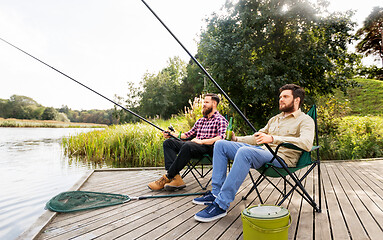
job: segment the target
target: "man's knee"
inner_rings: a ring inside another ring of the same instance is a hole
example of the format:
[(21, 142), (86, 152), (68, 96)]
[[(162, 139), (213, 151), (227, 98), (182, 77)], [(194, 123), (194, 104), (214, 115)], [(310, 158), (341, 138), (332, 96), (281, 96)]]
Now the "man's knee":
[(262, 156), (262, 153), (264, 150), (260, 148), (256, 148), (244, 146), (245, 147), (241, 147), (237, 152), (236, 158), (235, 161), (240, 161), (247, 162), (252, 167), (256, 169), (257, 169), (263, 165), (264, 164), (264, 160)]
[(166, 148), (172, 148), (173, 145), (174, 147), (174, 143), (175, 139), (171, 138), (166, 139), (163, 143), (163, 147)]
[(236, 154), (236, 158), (243, 160), (245, 160), (250, 161), (249, 155), (250, 156), (249, 152), (253, 151), (257, 150), (256, 149), (246, 146), (242, 146), (244, 147), (239, 148)]
[(222, 151), (222, 149), (226, 148), (224, 147), (225, 145), (225, 140), (219, 140), (215, 142), (214, 147), (214, 152), (218, 151)]

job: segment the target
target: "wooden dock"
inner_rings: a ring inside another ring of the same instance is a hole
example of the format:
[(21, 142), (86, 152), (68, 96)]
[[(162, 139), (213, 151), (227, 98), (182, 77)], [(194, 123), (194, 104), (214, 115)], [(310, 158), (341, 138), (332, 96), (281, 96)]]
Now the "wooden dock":
[[(205, 207), (191, 203), (194, 196), (137, 200), (133, 200), (125, 204), (93, 210), (74, 213), (53, 213), (48, 211), (42, 215), (36, 223), (18, 238), (23, 239), (196, 239), (242, 239), (242, 223), (240, 215), (241, 211), (250, 205), (255, 205), (259, 203), (254, 192), (245, 202), (241, 197), (247, 193), (252, 185), (248, 177), (240, 188), (234, 201), (229, 208), (227, 216), (217, 221), (209, 223), (200, 223), (194, 220), (194, 214)], [(315, 213), (309, 204), (302, 200), (299, 195), (295, 194), (282, 205), (290, 211), (292, 223), (289, 229), (289, 239), (383, 239), (383, 159), (369, 161), (329, 161), (321, 163), (322, 183), (322, 213)], [(137, 196), (157, 194), (168, 194), (165, 192), (153, 193), (146, 186), (148, 182), (158, 179), (165, 171), (158, 169), (142, 169), (138, 170), (126, 169), (96, 170), (91, 172), (80, 181), (72, 190), (76, 189), (90, 191), (125, 194), (129, 196)], [(275, 204), (280, 196), (271, 186), (265, 182), (260, 189), (263, 198), (267, 204)], [(185, 179), (187, 185), (186, 189), (177, 193), (201, 192), (201, 190), (192, 176), (188, 175)], [(314, 187), (317, 183), (316, 174), (310, 174), (304, 184), (309, 192), (314, 192), (317, 200), (318, 194)]]

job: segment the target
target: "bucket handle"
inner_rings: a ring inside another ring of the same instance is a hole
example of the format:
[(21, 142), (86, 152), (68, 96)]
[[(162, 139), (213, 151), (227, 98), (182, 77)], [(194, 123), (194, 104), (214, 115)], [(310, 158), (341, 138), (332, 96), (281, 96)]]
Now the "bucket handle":
[(247, 222), (250, 227), (254, 229), (260, 231), (258, 232), (269, 233), (276, 233), (281, 232), (290, 227), (291, 225), (291, 215), (289, 215), (289, 224), (286, 226), (280, 228), (272, 229), (266, 229), (258, 226), (249, 221), (247, 218), (242, 218)]

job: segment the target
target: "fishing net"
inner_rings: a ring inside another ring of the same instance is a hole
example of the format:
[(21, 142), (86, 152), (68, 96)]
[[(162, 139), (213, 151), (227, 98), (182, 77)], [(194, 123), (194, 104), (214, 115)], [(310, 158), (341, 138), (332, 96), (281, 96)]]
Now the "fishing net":
[(61, 193), (54, 197), (46, 203), (46, 208), (52, 211), (59, 212), (72, 212), (93, 209), (121, 204), (130, 201), (129, 197), (125, 195), (117, 194), (105, 193), (82, 191), (70, 191)]
[(154, 195), (148, 196), (130, 197), (126, 195), (107, 193), (96, 192), (82, 191), (70, 191), (61, 193), (54, 197), (46, 203), (46, 209), (57, 212), (63, 212), (65, 213), (79, 211), (93, 209), (110, 206), (121, 204), (125, 203), (131, 200), (139, 200), (155, 198), (184, 197), (187, 196), (204, 195), (206, 192), (192, 193), (175, 194), (163, 195)]

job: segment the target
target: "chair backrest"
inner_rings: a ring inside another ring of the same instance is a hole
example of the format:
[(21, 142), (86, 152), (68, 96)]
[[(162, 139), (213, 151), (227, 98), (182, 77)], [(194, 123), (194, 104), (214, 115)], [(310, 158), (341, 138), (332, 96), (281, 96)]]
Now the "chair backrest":
[[(300, 167), (305, 166), (312, 164), (312, 160), (310, 152), (303, 152), (299, 159), (297, 164), (296, 167)], [(314, 121), (315, 125), (315, 141), (317, 145), (318, 143), (318, 137), (317, 118), (317, 114), (316, 105), (313, 105), (307, 113), (307, 115), (311, 117)]]

